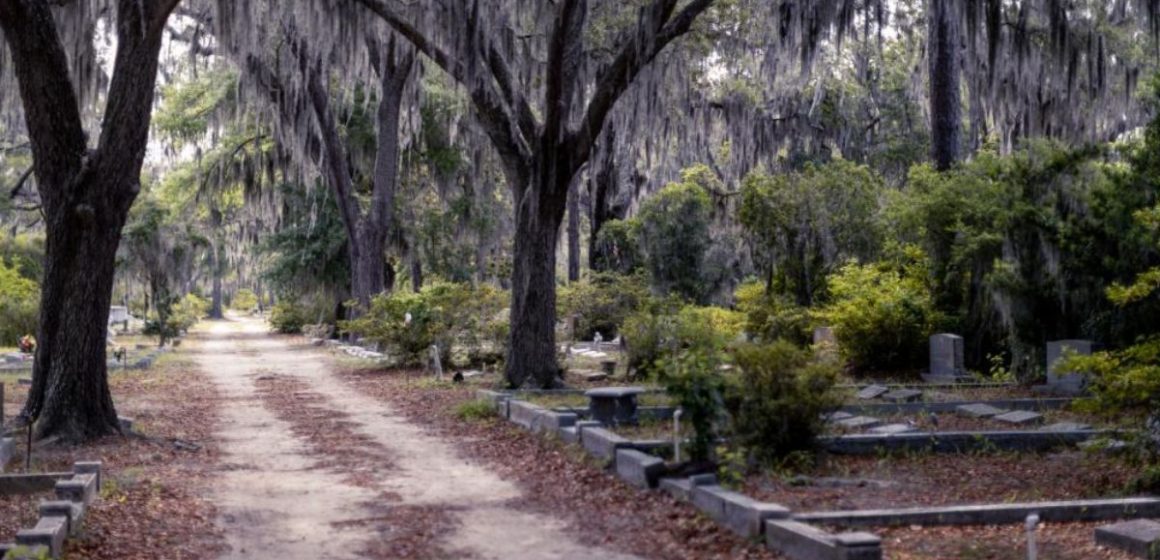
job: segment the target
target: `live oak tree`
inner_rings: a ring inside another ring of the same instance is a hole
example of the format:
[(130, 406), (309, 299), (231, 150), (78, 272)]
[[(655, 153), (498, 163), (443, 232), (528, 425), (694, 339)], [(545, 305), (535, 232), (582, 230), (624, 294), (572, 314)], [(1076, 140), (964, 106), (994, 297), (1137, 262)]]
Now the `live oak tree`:
[[(85, 128), (81, 95), (90, 85), (73, 79), (67, 45), (91, 53), (94, 49), (91, 32), (100, 11), (86, 1), (0, 0), (0, 23), (19, 90), (34, 162), (34, 170), (45, 217), (47, 242), (33, 383), (21, 418), (34, 422), (37, 436), (77, 442), (121, 432), (108, 386), (105, 341), (114, 274), (115, 255), (127, 214), (140, 189), (140, 173), (145, 154), (161, 46), (166, 23), (179, 0), (120, 0), (100, 3), (115, 8), (116, 53), (104, 111), (94, 148)], [(84, 70), (83, 60), (74, 59), (72, 70)], [(54, 10), (62, 10), (61, 19), (54, 17)]]
[[(556, 3), (515, 1), (503, 2), (453, 2), (440, 13), (428, 8), (423, 14), (396, 3), (379, 0), (341, 0), (340, 5), (360, 4), (382, 19), (423, 54), (464, 86), (476, 108), (477, 116), (500, 157), (516, 206), (511, 316), (511, 337), (505, 377), (511, 386), (520, 386), (530, 379), (544, 388), (559, 383), (555, 351), (555, 303), (556, 243), (574, 176), (590, 158), (595, 143), (617, 101), (672, 41), (687, 33), (696, 19), (712, 5), (715, 0), (658, 0), (640, 3), (634, 23), (619, 33), (606, 57), (589, 56), (586, 21), (598, 10), (629, 9), (619, 3), (564, 0)], [(427, 5), (414, 4), (421, 12)]]

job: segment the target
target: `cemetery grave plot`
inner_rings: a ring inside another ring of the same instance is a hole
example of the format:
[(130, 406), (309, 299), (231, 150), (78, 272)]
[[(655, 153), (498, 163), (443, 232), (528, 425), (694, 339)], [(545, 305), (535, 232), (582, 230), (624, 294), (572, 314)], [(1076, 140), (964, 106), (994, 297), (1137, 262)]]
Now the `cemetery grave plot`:
[(940, 454), (928, 453), (887, 456), (823, 456), (816, 465), (786, 477), (769, 471), (747, 477), (743, 485), (746, 493), (756, 498), (782, 504), (796, 511), (824, 511), (974, 504), (1070, 500), (1126, 496), (1125, 488), (1138, 472), (1137, 468), (1118, 458), (1071, 449), (1053, 453), (1010, 453)]
[[(218, 399), (201, 375), (183, 356), (167, 360), (147, 371), (131, 371), (110, 375), (110, 384), (121, 416), (134, 417), (134, 427), (142, 437), (110, 438), (79, 446), (37, 446), (33, 449), (32, 472), (68, 471), (75, 461), (98, 459), (103, 462), (103, 487), (85, 520), (83, 535), (67, 542), (66, 555), (94, 559), (153, 559), (165, 557), (212, 557), (221, 547), (211, 505), (204, 499), (203, 487), (215, 471), (216, 449), (210, 442)], [(35, 525), (38, 501), (50, 496), (52, 491), (22, 496), (0, 496), (0, 542), (9, 542), (16, 531)], [(29, 389), (15, 381), (26, 374), (0, 376), (5, 385), (4, 400), (5, 425), (19, 411)], [(8, 472), (24, 472), (24, 448), (21, 444)]]

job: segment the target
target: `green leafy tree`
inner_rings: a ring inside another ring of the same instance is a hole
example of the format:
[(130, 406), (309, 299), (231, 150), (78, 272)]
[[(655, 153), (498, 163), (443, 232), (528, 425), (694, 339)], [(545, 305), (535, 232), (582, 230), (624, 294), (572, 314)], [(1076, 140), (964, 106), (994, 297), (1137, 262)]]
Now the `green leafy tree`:
[(692, 174), (686, 170), (683, 182), (670, 184), (644, 202), (636, 218), (639, 243), (644, 253), (652, 287), (658, 293), (673, 293), (694, 302), (703, 302), (710, 296), (706, 280), (705, 258), (711, 244), (710, 227), (712, 220), (711, 200), (706, 189), (693, 180)]

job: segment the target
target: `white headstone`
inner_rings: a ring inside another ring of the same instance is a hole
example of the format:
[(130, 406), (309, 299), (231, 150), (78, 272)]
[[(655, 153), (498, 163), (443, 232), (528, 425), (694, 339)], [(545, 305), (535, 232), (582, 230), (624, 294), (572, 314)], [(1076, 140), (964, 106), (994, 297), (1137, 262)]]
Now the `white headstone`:
[(815, 328), (813, 332), (813, 342), (815, 345), (823, 343), (836, 344), (837, 342), (836, 337), (833, 331), (832, 327), (824, 326)]

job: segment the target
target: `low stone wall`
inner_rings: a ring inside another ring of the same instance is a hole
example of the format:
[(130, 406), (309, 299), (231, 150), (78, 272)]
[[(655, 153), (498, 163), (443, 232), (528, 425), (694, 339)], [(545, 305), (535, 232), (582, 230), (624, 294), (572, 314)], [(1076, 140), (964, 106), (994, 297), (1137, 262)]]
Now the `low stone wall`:
[(101, 481), (101, 462), (79, 462), (74, 464), (71, 476), (54, 482), (55, 500), (42, 502), (39, 507), (40, 516), (35, 526), (17, 532), (15, 543), (0, 545), (0, 560), (23, 560), (47, 557), (56, 559), (62, 556), (66, 538), (79, 533), (89, 507), (98, 495)]
[(819, 438), (819, 444), (829, 452), (837, 454), (860, 455), (899, 451), (927, 451), (947, 453), (963, 453), (981, 450), (1027, 451), (1040, 452), (1066, 446), (1072, 446), (1091, 439), (1103, 436), (1114, 437), (1118, 432), (1093, 430), (1076, 430), (1072, 431), (1000, 431), (978, 432), (915, 432), (889, 435), (869, 434), (860, 434), (837, 436), (827, 436)]
[(799, 521), (838, 526), (899, 526), (920, 525), (927, 526), (1021, 524), (1030, 514), (1037, 514), (1042, 522), (1069, 522), (1160, 517), (1160, 498), (1124, 498), (1065, 501), (951, 506), (821, 512), (795, 514), (793, 518)]

